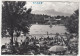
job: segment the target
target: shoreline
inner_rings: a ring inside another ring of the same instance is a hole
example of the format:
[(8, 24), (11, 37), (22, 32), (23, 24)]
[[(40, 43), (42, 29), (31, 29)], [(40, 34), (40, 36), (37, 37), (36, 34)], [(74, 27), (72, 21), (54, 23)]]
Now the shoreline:
[[(58, 25), (61, 26), (66, 26), (63, 24), (51, 24), (56, 26)], [(33, 25), (51, 25), (49, 24), (30, 24)]]

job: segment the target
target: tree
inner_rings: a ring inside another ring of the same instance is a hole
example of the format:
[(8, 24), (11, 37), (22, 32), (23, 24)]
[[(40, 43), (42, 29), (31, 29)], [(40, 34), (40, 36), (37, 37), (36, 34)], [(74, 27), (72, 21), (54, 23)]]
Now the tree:
[(68, 31), (71, 33), (77, 33), (78, 35), (78, 24), (79, 18), (78, 20), (79, 16), (79, 10), (77, 10), (68, 18), (66, 26)]
[(4, 32), (8, 31), (10, 36), (11, 36), (11, 42), (13, 46), (13, 33), (16, 32), (17, 36), (19, 36), (21, 31), (25, 32), (23, 33), (28, 33), (29, 31), (29, 29), (30, 25), (28, 21), (30, 19), (28, 18), (30, 15), (31, 9), (26, 10), (28, 9), (25, 7), (24, 7), (26, 3), (27, 2), (21, 1), (16, 1), (18, 2), (14, 1), (4, 1), (2, 5), (2, 35), (4, 35)]

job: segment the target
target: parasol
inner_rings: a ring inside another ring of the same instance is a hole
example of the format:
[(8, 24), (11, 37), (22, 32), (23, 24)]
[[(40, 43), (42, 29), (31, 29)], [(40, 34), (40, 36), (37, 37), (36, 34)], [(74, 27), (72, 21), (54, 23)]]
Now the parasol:
[(55, 45), (57, 46), (53, 46), (48, 50), (54, 52), (65, 51), (65, 47), (63, 46)]

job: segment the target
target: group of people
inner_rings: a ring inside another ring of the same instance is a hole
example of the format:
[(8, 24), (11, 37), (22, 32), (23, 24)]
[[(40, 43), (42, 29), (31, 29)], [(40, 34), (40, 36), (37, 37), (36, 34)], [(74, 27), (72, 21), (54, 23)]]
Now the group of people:
[[(15, 41), (14, 46), (14, 53), (19, 54), (29, 54), (33, 55), (34, 53), (34, 55), (39, 54), (49, 55), (50, 53), (48, 49), (52, 46), (58, 45), (63, 46), (63, 45), (67, 46), (66, 42), (67, 43), (69, 42), (67, 40), (69, 39), (66, 40), (62, 37), (64, 36), (60, 36), (58, 33), (54, 36), (56, 37), (51, 37), (47, 36), (46, 38), (40, 37), (39, 39), (36, 37), (31, 37), (33, 38), (27, 37), (26, 37), (24, 41), (22, 39), (20, 43), (17, 41)], [(61, 37), (58, 37), (59, 36)]]

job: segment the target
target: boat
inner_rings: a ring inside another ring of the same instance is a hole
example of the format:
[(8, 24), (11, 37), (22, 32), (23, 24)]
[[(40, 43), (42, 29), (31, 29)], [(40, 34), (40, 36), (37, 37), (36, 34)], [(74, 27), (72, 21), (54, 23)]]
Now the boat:
[(38, 22), (35, 23), (38, 24)]
[(50, 28), (52, 28), (52, 24), (50, 22)]
[(48, 27), (52, 28), (52, 22), (50, 20), (50, 26)]

